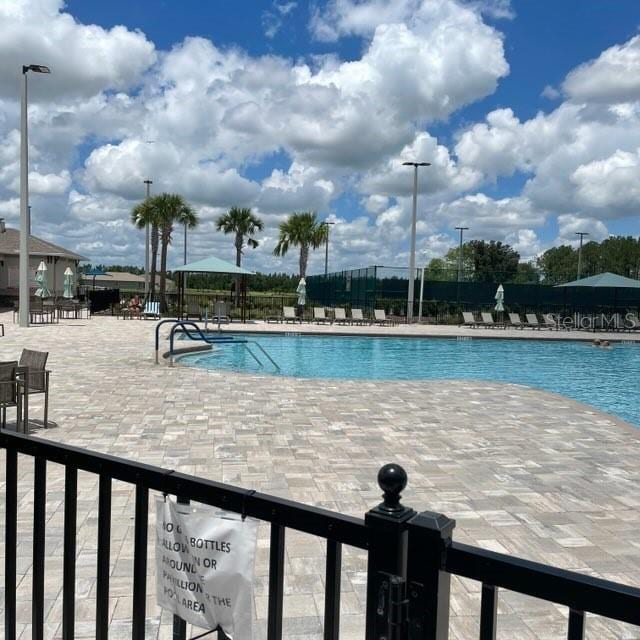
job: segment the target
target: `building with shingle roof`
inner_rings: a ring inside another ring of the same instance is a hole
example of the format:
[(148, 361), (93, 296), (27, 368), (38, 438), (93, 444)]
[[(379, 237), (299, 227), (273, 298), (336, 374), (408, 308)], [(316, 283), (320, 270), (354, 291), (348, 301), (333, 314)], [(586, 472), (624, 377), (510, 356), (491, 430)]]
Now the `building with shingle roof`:
[[(38, 286), (35, 280), (36, 270), (41, 261), (47, 265), (48, 286), (54, 295), (62, 293), (64, 284), (64, 272), (68, 266), (76, 275), (79, 261), (87, 261), (87, 258), (53, 243), (31, 235), (29, 239), (29, 280), (31, 289), (35, 290)], [(18, 296), (19, 278), (19, 257), (20, 231), (16, 229), (5, 227), (4, 220), (0, 219), (0, 294), (11, 297)]]

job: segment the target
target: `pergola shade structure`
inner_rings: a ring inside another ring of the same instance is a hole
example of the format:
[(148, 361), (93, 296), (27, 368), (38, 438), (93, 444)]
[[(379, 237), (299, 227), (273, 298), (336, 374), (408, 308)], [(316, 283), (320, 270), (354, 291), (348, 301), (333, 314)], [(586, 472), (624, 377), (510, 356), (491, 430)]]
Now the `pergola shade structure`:
[[(239, 276), (241, 280), (240, 295), (242, 301), (241, 306), (241, 315), (243, 323), (246, 319), (246, 276), (255, 274), (251, 271), (215, 257), (210, 257), (177, 267), (172, 271), (185, 274), (190, 273), (206, 273), (211, 274)], [(181, 308), (184, 308), (184, 301), (186, 285), (186, 276), (181, 279)]]

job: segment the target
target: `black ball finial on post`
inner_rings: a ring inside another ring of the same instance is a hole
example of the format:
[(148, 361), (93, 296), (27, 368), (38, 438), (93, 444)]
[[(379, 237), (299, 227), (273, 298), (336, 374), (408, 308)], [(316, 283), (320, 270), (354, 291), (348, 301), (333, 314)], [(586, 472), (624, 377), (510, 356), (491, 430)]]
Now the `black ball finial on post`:
[(383, 502), (379, 505), (378, 509), (389, 514), (396, 514), (405, 511), (405, 507), (400, 504), (401, 492), (406, 488), (408, 477), (404, 469), (399, 464), (389, 463), (380, 468), (377, 478), (379, 485), (383, 492)]

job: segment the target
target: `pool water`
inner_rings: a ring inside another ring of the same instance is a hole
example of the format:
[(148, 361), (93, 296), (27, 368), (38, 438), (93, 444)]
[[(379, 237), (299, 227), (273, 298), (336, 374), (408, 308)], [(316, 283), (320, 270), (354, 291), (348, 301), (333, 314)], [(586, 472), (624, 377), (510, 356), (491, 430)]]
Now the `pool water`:
[(203, 368), (274, 374), (307, 378), (399, 380), (438, 379), (480, 379), (518, 383), (556, 392), (590, 404), (640, 427), (640, 343), (615, 343), (609, 349), (594, 347), (587, 343), (559, 340), (535, 340), (416, 338), (247, 334), (240, 337), (259, 343), (280, 367), (278, 372), (253, 344), (248, 345), (264, 365), (259, 365), (242, 344), (227, 344), (214, 347), (214, 351), (187, 355), (180, 358), (183, 363)]

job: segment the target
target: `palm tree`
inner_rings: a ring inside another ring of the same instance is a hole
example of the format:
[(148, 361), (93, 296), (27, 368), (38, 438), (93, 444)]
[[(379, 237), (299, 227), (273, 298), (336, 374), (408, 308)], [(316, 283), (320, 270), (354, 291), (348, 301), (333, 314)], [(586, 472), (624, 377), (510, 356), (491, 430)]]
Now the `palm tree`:
[(279, 238), (273, 252), (275, 256), (285, 256), (291, 245), (300, 247), (299, 266), (299, 278), (305, 278), (310, 249), (316, 249), (326, 242), (327, 234), (327, 226), (318, 221), (315, 212), (294, 212), (283, 222), (279, 226)]
[(139, 229), (145, 229), (148, 223), (150, 226), (151, 256), (149, 294), (149, 299), (153, 299), (155, 293), (158, 249), (159, 243), (159, 224), (158, 211), (155, 205), (153, 197), (149, 197), (134, 207), (131, 213), (131, 222)]
[(194, 209), (178, 194), (163, 193), (152, 198), (154, 206), (157, 210), (161, 249), (159, 295), (161, 310), (165, 311), (167, 306), (165, 298), (166, 284), (166, 268), (168, 247), (171, 243), (175, 223), (185, 225), (191, 229), (195, 228), (199, 222), (198, 216)]
[[(258, 247), (259, 243), (253, 236), (259, 231), (262, 231), (264, 226), (262, 221), (256, 216), (252, 212), (250, 208), (232, 207), (227, 213), (219, 217), (216, 222), (216, 227), (218, 231), (223, 231), (224, 234), (234, 234), (234, 245), (236, 249), (236, 266), (240, 267), (246, 238), (246, 245), (254, 249)], [(236, 300), (238, 300), (240, 293), (240, 279), (238, 276), (235, 282)]]

